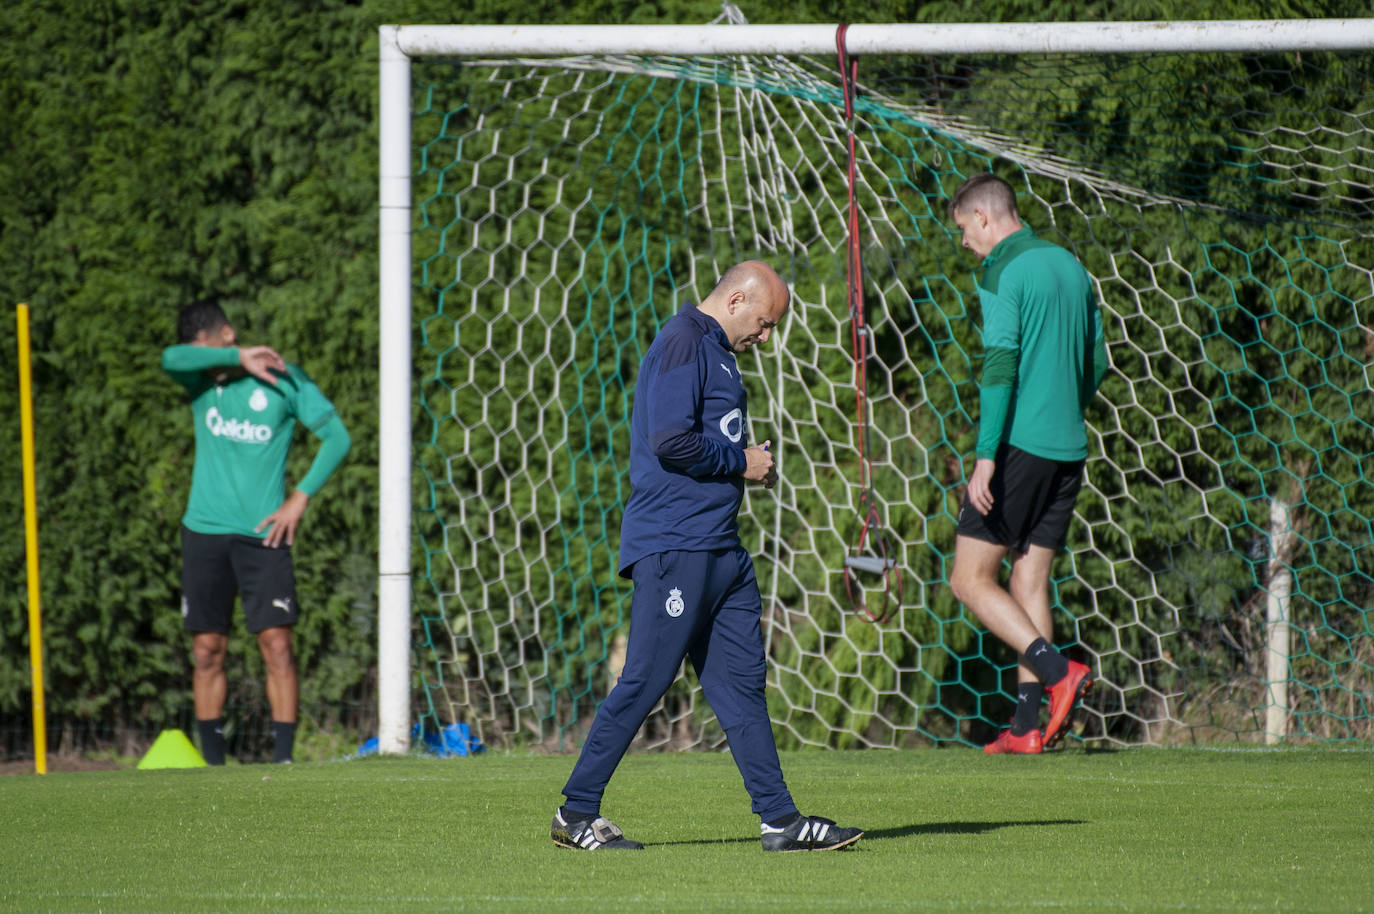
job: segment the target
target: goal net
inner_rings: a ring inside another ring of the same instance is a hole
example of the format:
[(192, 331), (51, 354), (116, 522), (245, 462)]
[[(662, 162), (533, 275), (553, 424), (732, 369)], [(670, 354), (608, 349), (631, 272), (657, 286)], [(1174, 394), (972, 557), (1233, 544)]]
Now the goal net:
[[(975, 441), (981, 348), (974, 261), (944, 214), (949, 194), (970, 175), (990, 169), (1014, 185), (1026, 224), (1077, 255), (1097, 281), (1112, 367), (1088, 414), (1091, 453), (1067, 548), (1054, 564), (1051, 588), (1058, 646), (1100, 674), (1077, 736), (1114, 744), (1286, 740), (1370, 740), (1374, 679), (1374, 532), (1371, 528), (1374, 354), (1374, 54), (1367, 48), (1165, 53), (858, 53), (851, 118), (836, 54), (416, 55), (410, 64), (413, 284), (411, 439), (414, 661), (410, 711), (432, 730), (462, 720), (488, 744), (575, 748), (623, 664), (631, 588), (615, 574), (621, 512), (628, 495), (628, 426), (638, 365), (658, 327), (740, 259), (765, 259), (792, 285), (793, 307), (768, 347), (740, 359), (750, 393), (752, 438), (773, 440), (781, 483), (746, 495), (740, 527), (757, 565), (769, 666), (769, 707), (780, 746), (891, 747), (985, 741), (1007, 720), (1014, 703), (1016, 659), (949, 594), (956, 516)], [(721, 747), (724, 737), (687, 666), (645, 725), (641, 748)]]

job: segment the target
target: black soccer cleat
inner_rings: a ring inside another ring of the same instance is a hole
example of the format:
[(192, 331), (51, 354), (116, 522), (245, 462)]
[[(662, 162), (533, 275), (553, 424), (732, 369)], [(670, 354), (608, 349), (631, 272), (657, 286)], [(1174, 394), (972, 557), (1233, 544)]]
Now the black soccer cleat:
[(555, 811), (551, 828), (551, 838), (556, 845), (567, 848), (591, 850), (604, 849), (643, 849), (643, 844), (625, 838), (620, 828), (604, 817), (580, 819), (566, 819), (561, 808)]
[(863, 834), (862, 829), (841, 827), (831, 820), (822, 817), (802, 816), (784, 828), (776, 828), (763, 823), (762, 846), (765, 851), (792, 851), (837, 850), (853, 845)]

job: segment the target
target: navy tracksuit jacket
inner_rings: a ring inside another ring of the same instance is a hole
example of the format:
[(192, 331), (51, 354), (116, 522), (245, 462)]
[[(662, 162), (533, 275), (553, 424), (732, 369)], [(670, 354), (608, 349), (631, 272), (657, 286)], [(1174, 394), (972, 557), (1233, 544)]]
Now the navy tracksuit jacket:
[(571, 810), (598, 813), (605, 786), (643, 722), (676, 677), (684, 656), (690, 658), (750, 793), (753, 811), (769, 822), (797, 811), (781, 773), (764, 697), (766, 664), (760, 628), (761, 602), (752, 562), (739, 540), (737, 516), (743, 495), (748, 438), (746, 394), (728, 337), (715, 319), (688, 305), (663, 326), (642, 361), (635, 389), (631, 434), (630, 477), (633, 489), (622, 520), (619, 573), (635, 581), (626, 664), (617, 684), (599, 708), (564, 793)]

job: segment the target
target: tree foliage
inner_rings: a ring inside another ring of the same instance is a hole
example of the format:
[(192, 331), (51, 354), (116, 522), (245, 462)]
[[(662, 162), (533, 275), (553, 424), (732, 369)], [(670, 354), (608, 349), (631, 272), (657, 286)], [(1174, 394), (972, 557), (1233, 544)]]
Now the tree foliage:
[[(362, 11), (343, 4), (177, 4), (86, 3), (78, 15), (57, 15), (42, 3), (11, 5), (0, 33), (0, 86), (8, 116), (0, 167), (0, 299), (31, 305), (48, 710), (58, 716), (122, 718), (155, 724), (183, 706), (189, 682), (187, 642), (180, 630), (177, 528), (188, 490), (193, 446), (184, 398), (159, 367), (160, 348), (174, 341), (177, 308), (196, 297), (219, 296), (244, 341), (269, 343), (313, 373), (354, 435), (355, 452), (309, 509), (296, 559), (304, 613), (297, 640), (308, 706), (335, 700), (367, 676), (372, 656), (375, 489), (375, 237), (374, 68), (365, 53), (372, 31)], [(17, 485), (0, 491), (10, 523), (0, 535), (0, 567), (5, 575), (0, 714), (24, 707), (28, 676), (21, 511)], [(3, 462), (18, 472), (14, 324), (7, 320), (3, 333)], [(299, 480), (314, 453), (313, 438), (301, 431), (287, 473)], [(260, 663), (237, 638), (231, 664), (259, 681)]]
[[(392, 22), (701, 23), (719, 15), (717, 3), (690, 0), (441, 4), (432, 0), (172, 2), (75, 0), (58, 5), (16, 0), (0, 18), (0, 302), (0, 464), (13, 482), (0, 491), (0, 695), (0, 716), (25, 710), (29, 685), (13, 303), (26, 300), (31, 308), (48, 711), (60, 716), (157, 724), (185, 707), (189, 686), (188, 646), (178, 618), (178, 524), (189, 484), (192, 450), (187, 406), (157, 364), (180, 305), (196, 297), (219, 296), (245, 341), (269, 343), (313, 374), (354, 436), (354, 452), (308, 510), (296, 556), (304, 619), (297, 630), (305, 706), (326, 717), (371, 680), (375, 650), (376, 361), (376, 27)], [(1263, 538), (1256, 498), (1285, 492), (1330, 506), (1305, 518), (1312, 636), (1347, 642), (1369, 631), (1348, 617), (1351, 581), (1367, 573), (1369, 522), (1361, 505), (1338, 506), (1368, 455), (1368, 422), (1349, 416), (1370, 326), (1339, 315), (1341, 306), (1369, 300), (1367, 290), (1339, 288), (1313, 298), (1307, 281), (1231, 284), (1230, 276), (1321, 271), (1350, 255), (1319, 230), (1281, 239), (1200, 219), (1189, 225), (1204, 257), (1154, 281), (1177, 284), (1212, 365), (1167, 364), (1172, 339), (1145, 353), (1160, 384), (1125, 419), (1174, 450), (1229, 448), (1227, 483), (1239, 494), (1210, 508), (1223, 525), (1186, 529), (1177, 503), (1139, 501), (1139, 527), (1093, 529), (1094, 539), (1144, 537), (1139, 580), (1119, 582), (1123, 591), (1158, 586), (1183, 606), (1219, 606), (1254, 587), (1257, 560), (1234, 542)], [(1059, 154), (1091, 163), (1133, 161), (1137, 180), (1172, 182), (1158, 189), (1247, 213), (1273, 213), (1272, 185), (1227, 182), (1225, 151), (1185, 135), (1154, 146), (1138, 114), (1103, 106), (1095, 88), (1134, 63), (1113, 61), (1082, 73), (1045, 107), (1021, 112), (1018, 130)], [(752, 21), (1015, 21), (1085, 19), (1209, 18), (1213, 8), (1187, 0), (1069, 3), (876, 2), (858, 12), (832, 0), (803, 0), (784, 11), (743, 8)], [(601, 578), (609, 575), (611, 519), (581, 515), (570, 493), (590, 486), (620, 495), (613, 467), (549, 465), (568, 498), (528, 509), (527, 528), (488, 534), (541, 537), (553, 524), (591, 528), (586, 549), (559, 559)], [(581, 390), (614, 388), (647, 341), (651, 327), (612, 323), (613, 348), (584, 355), (596, 366)], [(651, 264), (599, 263), (579, 281), (618, 287), (684, 275), (680, 251)], [(1365, 15), (1351, 2), (1292, 0), (1268, 5), (1247, 1), (1227, 8), (1234, 17)], [(1186, 477), (1190, 469), (1122, 435), (1102, 440), (1102, 449), (1143, 474)], [(1244, 103), (1256, 123), (1320, 100), (1277, 97), (1260, 68)], [(908, 303), (920, 316), (899, 348), (939, 348), (946, 340), (928, 337), (948, 288)], [(237, 637), (231, 660), (243, 705), (261, 703), (259, 662)], [(1137, 113), (1182, 105), (1179, 73), (1147, 77)], [(946, 442), (964, 441), (969, 417), (956, 405), (923, 416)], [(417, 437), (422, 472), (447, 473), (439, 455), (478, 445), (461, 437), (429, 444)], [(430, 326), (440, 363), (456, 333), (520, 334), (519, 324), (495, 322), (491, 328)], [(930, 623), (962, 651), (973, 636), (952, 607), (942, 604)], [(967, 386), (972, 366), (954, 359), (911, 389)], [(436, 382), (422, 389), (420, 412), (462, 406), (464, 390)], [(610, 138), (594, 180), (612, 182), (634, 143)], [(1322, 327), (1335, 327), (1349, 365), (1306, 353)], [(949, 84), (996, 86), (997, 69), (973, 75), (952, 61)], [(287, 472), (298, 480), (315, 448), (302, 431)], [(959, 453), (935, 450), (942, 485), (957, 482)], [(1212, 399), (1228, 403), (1227, 436), (1207, 433)], [(949, 531), (948, 509), (935, 491), (914, 499)], [(1045, 131), (1063, 125), (1112, 126), (1077, 141)], [(1321, 202), (1369, 219), (1369, 196)], [(584, 446), (590, 454), (616, 432), (590, 426)], [(491, 480), (458, 480), (479, 501)], [(1326, 454), (1329, 470), (1314, 474), (1304, 455)], [(1160, 424), (1152, 417), (1171, 410), (1190, 421)], [(535, 374), (526, 383), (552, 389), (557, 379)], [(1286, 437), (1272, 431), (1295, 414), (1300, 418)], [(634, 231), (633, 225), (606, 222), (601, 231)], [(1265, 452), (1277, 439), (1293, 459)], [(936, 563), (920, 570), (936, 580), (946, 571)], [(1205, 395), (1179, 405), (1182, 387)], [(971, 349), (968, 329), (950, 329)]]

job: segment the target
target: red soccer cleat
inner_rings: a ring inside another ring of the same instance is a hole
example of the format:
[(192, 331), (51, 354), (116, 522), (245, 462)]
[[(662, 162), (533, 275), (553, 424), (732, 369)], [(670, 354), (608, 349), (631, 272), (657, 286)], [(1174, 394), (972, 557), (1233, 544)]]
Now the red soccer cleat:
[(1010, 730), (1003, 731), (997, 738), (983, 747), (983, 753), (988, 754), (1039, 754), (1043, 752), (1043, 746), (1041, 732), (1037, 729), (1032, 729), (1020, 736), (1012, 734)]
[(1085, 695), (1092, 685), (1090, 670), (1086, 665), (1070, 660), (1066, 676), (1057, 683), (1046, 687), (1049, 696), (1050, 716), (1044, 731), (1043, 748), (1053, 748), (1062, 738), (1068, 727), (1070, 717), (1079, 700)]

